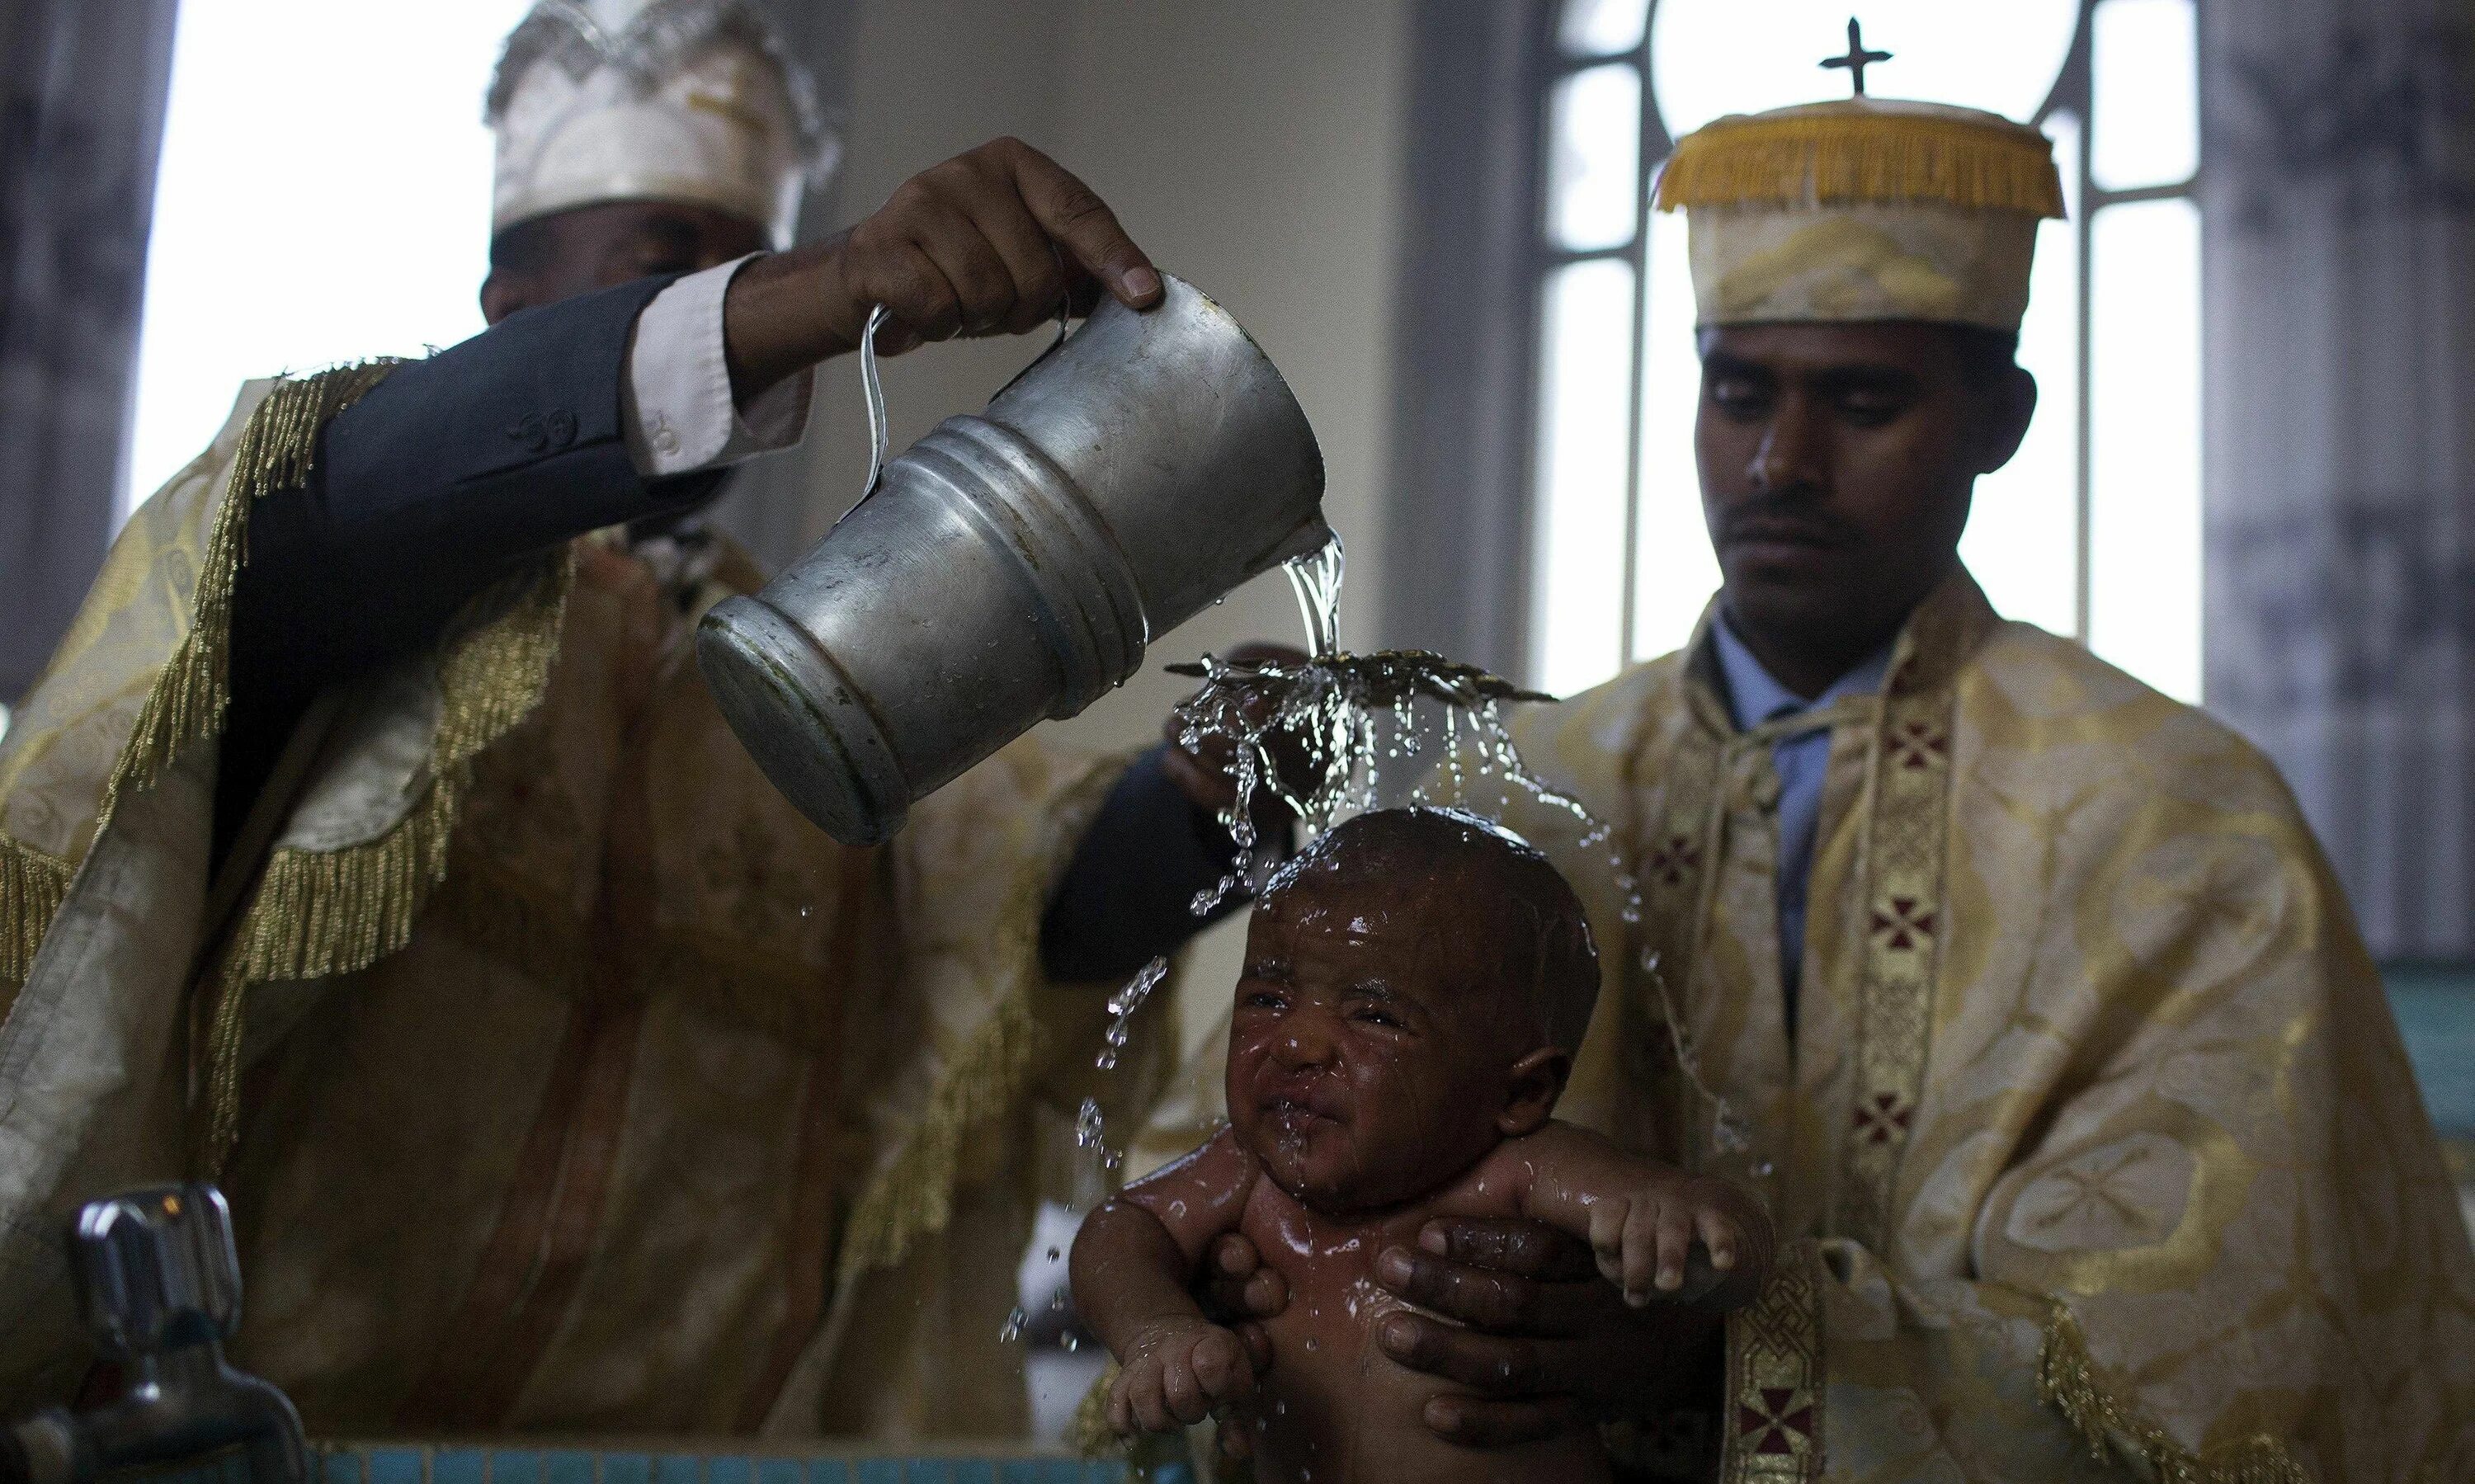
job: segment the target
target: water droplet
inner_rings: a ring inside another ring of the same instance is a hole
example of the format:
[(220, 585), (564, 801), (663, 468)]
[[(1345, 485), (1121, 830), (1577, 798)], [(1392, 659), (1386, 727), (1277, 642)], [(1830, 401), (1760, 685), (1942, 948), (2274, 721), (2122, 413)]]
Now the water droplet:
[(1000, 1331), (1000, 1343), (1013, 1344), (1018, 1340), (1031, 1318), (1023, 1308), (1017, 1306), (1009, 1314)]

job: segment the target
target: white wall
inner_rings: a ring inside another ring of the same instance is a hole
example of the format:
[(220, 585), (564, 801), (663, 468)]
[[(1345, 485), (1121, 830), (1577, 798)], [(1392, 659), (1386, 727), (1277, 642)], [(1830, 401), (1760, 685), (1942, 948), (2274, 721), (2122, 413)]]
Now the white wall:
[[(912, 173), (986, 138), (1011, 132), (1050, 153), (1094, 186), (1161, 265), (1196, 282), (1232, 310), (1272, 355), (1299, 396), (1324, 447), (1329, 479), (1326, 513), (1350, 548), (1344, 634), (1365, 643), (1382, 559), (1375, 504), (1385, 451), (1406, 0), (1253, 0), (1241, 5), (1178, 5), (1143, 0), (866, 0), (860, 6), (843, 214), (862, 216)], [(1156, 644), (1142, 676), (1057, 732), (1078, 743), (1113, 747), (1147, 739), (1185, 686), (1158, 667), (1257, 635), (1296, 643), (1301, 631), (1285, 579), (1271, 573)], [(929, 347), (887, 366), (888, 394), (897, 449), (952, 412), (977, 409), (1041, 343), (1031, 339)], [(846, 361), (827, 371), (812, 443), (819, 485), (818, 530), (864, 476), (866, 450), (855, 366)]]
[[(841, 216), (856, 221), (913, 173), (988, 138), (1011, 133), (1048, 152), (1092, 185), (1161, 265), (1196, 282), (1236, 314), (1282, 368), (1314, 426), (1327, 461), (1326, 515), (1349, 547), (1343, 641), (1366, 646), (1383, 556), (1376, 508), (1385, 450), (1409, 0), (1248, 0), (1242, 4), (1171, 4), (1164, 0), (859, 0)], [(1147, 743), (1188, 684), (1159, 667), (1258, 636), (1299, 644), (1302, 627), (1285, 578), (1270, 572), (1153, 645), (1141, 676), (1048, 735), (1067, 744), (1105, 748)], [(932, 346), (886, 365), (893, 444), (898, 450), (951, 412), (977, 410), (1042, 343), (1030, 338)], [(812, 536), (849, 501), (866, 472), (867, 443), (855, 363), (847, 357), (825, 370), (807, 449)], [(1182, 1010), (1189, 1039), (1207, 1032), (1232, 983), (1239, 945), (1234, 922), (1205, 937)]]

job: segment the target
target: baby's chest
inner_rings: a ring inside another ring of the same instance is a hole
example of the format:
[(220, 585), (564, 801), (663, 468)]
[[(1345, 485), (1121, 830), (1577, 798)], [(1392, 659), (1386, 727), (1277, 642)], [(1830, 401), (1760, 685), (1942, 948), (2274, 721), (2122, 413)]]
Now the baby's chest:
[(1289, 1296), (1287, 1307), (1264, 1327), (1284, 1364), (1294, 1361), (1319, 1369), (1336, 1363), (1357, 1366), (1383, 1353), (1374, 1337), (1385, 1316), (1417, 1306), (1378, 1280), (1378, 1259), (1388, 1249), (1419, 1253), (1419, 1235), (1427, 1223), (1439, 1217), (1498, 1218), (1516, 1216), (1518, 1202), (1466, 1180), (1414, 1208), (1371, 1221), (1354, 1222), (1316, 1215), (1276, 1189), (1250, 1201), (1240, 1228), (1269, 1266), (1287, 1280)]

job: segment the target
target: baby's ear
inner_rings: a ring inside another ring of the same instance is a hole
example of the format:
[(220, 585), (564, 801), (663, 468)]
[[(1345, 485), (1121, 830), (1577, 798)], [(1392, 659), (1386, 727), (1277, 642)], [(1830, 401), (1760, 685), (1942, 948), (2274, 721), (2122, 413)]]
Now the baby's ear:
[(1571, 1073), (1571, 1058), (1566, 1052), (1549, 1045), (1527, 1054), (1513, 1064), (1507, 1075), (1506, 1103), (1498, 1117), (1499, 1130), (1506, 1137), (1518, 1137), (1532, 1133), (1547, 1123)]

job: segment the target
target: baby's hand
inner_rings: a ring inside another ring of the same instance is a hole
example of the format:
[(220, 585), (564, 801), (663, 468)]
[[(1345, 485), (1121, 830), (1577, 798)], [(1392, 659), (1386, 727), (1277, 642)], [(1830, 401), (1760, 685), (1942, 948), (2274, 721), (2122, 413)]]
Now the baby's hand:
[[(1639, 1308), (1657, 1298), (1685, 1302), (1718, 1301), (1729, 1308), (1752, 1300), (1769, 1267), (1770, 1229), (1768, 1220), (1746, 1196), (1722, 1180), (1665, 1170), (1630, 1189), (1598, 1200), (1590, 1209), (1590, 1238), (1601, 1273), (1620, 1288), (1628, 1303)], [(1697, 1236), (1707, 1255), (1704, 1263), (1693, 1250)]]
[(1123, 1437), (1141, 1432), (1164, 1432), (1204, 1421), (1215, 1406), (1252, 1394), (1255, 1375), (1244, 1346), (1233, 1331), (1199, 1318), (1163, 1320), (1141, 1329), (1120, 1358), (1120, 1371), (1108, 1399), (1108, 1419), (1112, 1427)]

